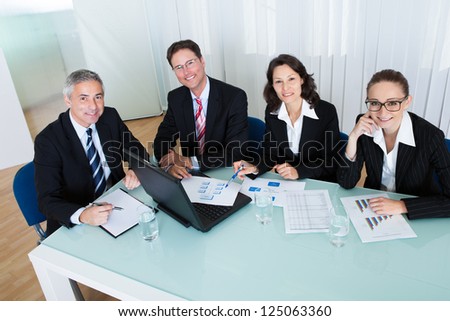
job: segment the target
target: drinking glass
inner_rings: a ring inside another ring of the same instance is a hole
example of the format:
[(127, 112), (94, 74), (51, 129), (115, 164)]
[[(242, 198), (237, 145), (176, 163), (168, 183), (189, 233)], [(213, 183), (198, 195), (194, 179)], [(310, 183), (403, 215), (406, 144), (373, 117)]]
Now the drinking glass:
[(330, 223), (328, 235), (331, 243), (332, 244), (337, 247), (341, 247), (345, 245), (349, 232), (349, 218), (344, 208), (334, 209), (336, 208), (330, 208)]
[(260, 192), (256, 193), (255, 194), (255, 203), (257, 208), (256, 213), (256, 220), (262, 224), (267, 224), (271, 222), (272, 221), (273, 211), (273, 205), (272, 196), (270, 192), (266, 190), (261, 190)]

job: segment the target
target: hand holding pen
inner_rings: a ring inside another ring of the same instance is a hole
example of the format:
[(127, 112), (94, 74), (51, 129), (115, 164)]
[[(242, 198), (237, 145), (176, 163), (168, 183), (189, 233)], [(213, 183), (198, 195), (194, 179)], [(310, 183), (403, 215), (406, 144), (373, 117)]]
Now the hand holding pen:
[(233, 163), (233, 166), (238, 178), (242, 180), (245, 178), (245, 175), (252, 174), (257, 174), (258, 172), (258, 168), (255, 166), (245, 161), (237, 161)]
[(112, 212), (114, 207), (112, 204), (106, 203), (102, 203), (96, 202), (98, 203), (91, 203), (87, 206), (85, 208), (80, 215), (78, 219), (81, 223), (90, 224), (88, 225), (98, 226), (104, 224), (108, 221), (109, 216)]
[(237, 171), (234, 173), (225, 186), (225, 188), (228, 187), (229, 184), (238, 176), (239, 172), (243, 170), (244, 168), (244, 164), (241, 164)]
[[(90, 206), (97, 206), (112, 205), (112, 204), (105, 203), (101, 203), (93, 202), (95, 203), (90, 203)], [(111, 210), (117, 210), (122, 211), (123, 209), (122, 207), (114, 206), (113, 206)]]

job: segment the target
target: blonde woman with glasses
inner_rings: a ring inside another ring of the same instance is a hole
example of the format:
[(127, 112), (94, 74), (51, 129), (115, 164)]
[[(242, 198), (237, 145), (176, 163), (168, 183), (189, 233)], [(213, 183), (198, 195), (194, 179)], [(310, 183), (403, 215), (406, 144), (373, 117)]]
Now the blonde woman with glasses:
[(450, 216), (450, 154), (447, 149), (442, 131), (416, 114), (407, 111), (412, 101), (407, 80), (400, 72), (392, 70), (382, 70), (373, 75), (367, 86), (366, 113), (357, 117), (356, 125), (350, 133), (345, 152), (347, 166), (338, 168), (338, 183), (345, 188), (353, 188), (360, 179), (362, 166), (365, 162), (367, 177), (363, 187), (418, 196), (399, 200), (393, 200), (382, 197), (370, 199), (369, 204), (372, 210), (378, 214), (406, 214), (409, 219)]

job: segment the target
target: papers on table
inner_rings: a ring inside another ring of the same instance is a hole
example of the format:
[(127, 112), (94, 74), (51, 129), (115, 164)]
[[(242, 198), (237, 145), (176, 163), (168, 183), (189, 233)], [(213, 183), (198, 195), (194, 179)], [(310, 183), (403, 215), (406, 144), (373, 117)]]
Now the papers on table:
[(285, 192), (285, 202), (283, 209), (285, 224), (285, 229), (286, 233), (298, 233), (321, 232), (328, 232), (330, 219), (329, 218), (330, 209), (332, 204), (327, 190), (304, 190), (302, 191), (293, 192), (291, 191)]
[(139, 219), (139, 215), (144, 204), (133, 197), (123, 190), (121, 189), (116, 189), (116, 190), (106, 195), (102, 196), (95, 201), (95, 203), (99, 203), (106, 202), (112, 204), (116, 207), (120, 207), (124, 210), (113, 210), (110, 215), (107, 222), (100, 226), (106, 231), (113, 236), (116, 237), (138, 224)]
[(372, 195), (368, 195), (340, 198), (349, 216), (351, 221), (363, 243), (398, 239), (407, 238), (413, 238), (417, 236), (406, 220), (402, 215), (378, 215), (370, 209), (368, 202), (370, 198), (381, 197), (389, 198), (387, 194), (374, 194)]
[(228, 206), (233, 206), (240, 188), (239, 184), (232, 182), (226, 188), (227, 181), (205, 177), (193, 176), (189, 178), (184, 178), (181, 182), (191, 202), (215, 205)]
[(243, 182), (241, 187), (240, 192), (252, 198), (252, 203), (254, 203), (254, 194), (259, 192), (263, 189), (267, 189), (272, 194), (273, 204), (275, 206), (283, 206), (284, 202), (285, 191), (296, 191), (303, 190), (305, 186), (305, 182), (291, 181), (279, 180), (275, 179), (271, 179), (257, 178), (253, 180), (246, 178)]

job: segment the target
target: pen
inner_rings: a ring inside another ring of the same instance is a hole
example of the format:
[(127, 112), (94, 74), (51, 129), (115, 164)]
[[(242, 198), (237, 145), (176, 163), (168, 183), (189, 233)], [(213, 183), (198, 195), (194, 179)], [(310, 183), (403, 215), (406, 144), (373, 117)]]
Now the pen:
[[(122, 211), (123, 209), (122, 207), (114, 206), (113, 206), (112, 210), (117, 210)], [(101, 206), (106, 205), (101, 203), (94, 203), (96, 202), (92, 203), (92, 205), (97, 206)]]
[(236, 178), (238, 174), (244, 167), (244, 165), (241, 165), (238, 170), (234, 173), (225, 186), (225, 188), (228, 187), (229, 184)]

